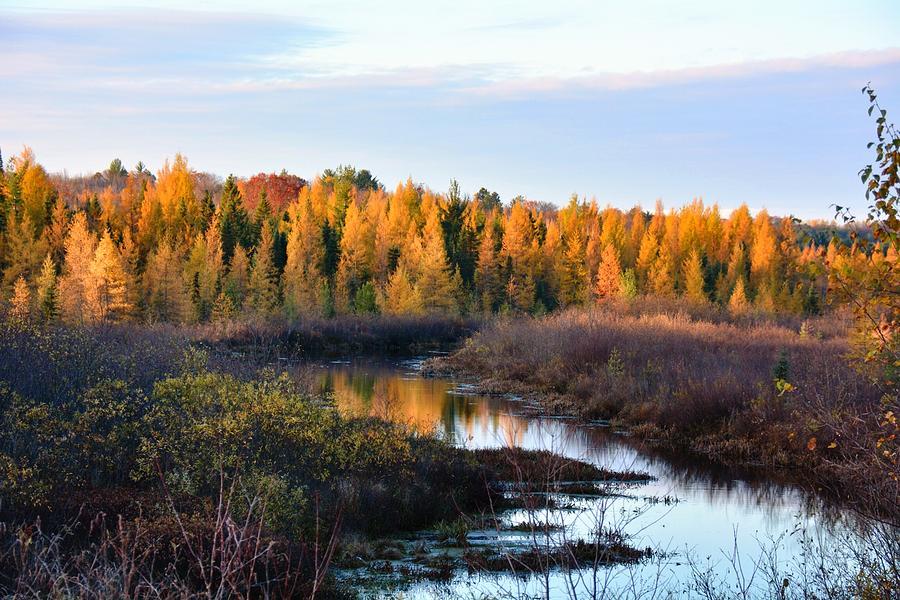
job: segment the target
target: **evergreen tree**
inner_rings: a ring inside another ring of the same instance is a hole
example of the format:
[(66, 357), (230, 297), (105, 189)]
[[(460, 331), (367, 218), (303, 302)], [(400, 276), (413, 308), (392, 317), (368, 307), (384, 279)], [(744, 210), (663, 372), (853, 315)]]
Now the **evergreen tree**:
[(238, 311), (242, 310), (245, 298), (248, 292), (250, 269), (250, 261), (245, 250), (242, 246), (237, 245), (234, 250), (234, 254), (232, 258), (231, 264), (225, 279), (224, 289), (234, 307)]
[(354, 311), (358, 314), (374, 314), (378, 312), (377, 297), (375, 288), (371, 281), (368, 281), (358, 289), (354, 299)]
[(620, 281), (620, 295), (627, 299), (634, 299), (638, 294), (638, 289), (637, 278), (633, 269), (626, 269), (622, 274)]
[(143, 266), (140, 248), (131, 234), (130, 230), (126, 228), (123, 235), (121, 251), (122, 262), (126, 280), (126, 308), (123, 312), (122, 316), (135, 320), (141, 316), (145, 307), (142, 279)]
[(42, 260), (47, 251), (43, 238), (35, 239), (33, 226), (28, 214), (21, 218), (14, 214), (6, 236), (6, 266), (3, 273), (3, 287), (5, 292), (9, 294), (18, 278), (23, 277), (28, 281), (33, 281), (39, 271)]
[[(209, 281), (206, 262), (207, 247), (205, 235), (198, 233), (195, 237), (184, 266), (184, 281), (190, 292), (193, 321), (198, 322), (205, 321), (211, 310), (216, 292), (214, 285), (208, 285)], [(201, 286), (201, 279), (206, 285)]]
[(225, 264), (230, 264), (235, 250), (235, 246), (239, 244), (245, 247), (245, 251), (249, 246), (249, 225), (247, 213), (243, 205), (242, 197), (234, 175), (229, 175), (223, 186), (218, 218), (222, 246), (223, 260)]
[(55, 321), (59, 314), (59, 301), (57, 269), (49, 252), (42, 265), (42, 268), (37, 280), (37, 295), (38, 307), (43, 321), (47, 323)]
[(579, 223), (575, 222), (571, 226), (564, 239), (565, 249), (561, 267), (559, 301), (563, 306), (584, 304), (587, 300), (589, 285), (586, 258), (585, 239)]
[(201, 233), (205, 233), (212, 221), (216, 211), (216, 208), (213, 200), (211, 191), (206, 190), (200, 204), (199, 223), (199, 228)]
[(458, 183), (452, 179), (445, 206), (440, 209), (441, 226), (449, 268), (453, 271), (459, 272), (463, 285), (469, 288), (474, 284), (478, 253), (477, 242), (477, 232), (468, 218), (472, 207), (469, 201), (463, 199), (460, 193)]
[(503, 265), (500, 259), (497, 228), (494, 223), (487, 223), (484, 228), (481, 240), (479, 245), (478, 260), (476, 275), (476, 288), (481, 301), (482, 310), (487, 313), (492, 313), (497, 311), (502, 303), (503, 295)]
[(254, 255), (252, 268), (249, 279), (249, 294), (252, 306), (259, 314), (266, 315), (272, 314), (278, 305), (279, 300), (278, 285), (278, 275), (272, 260), (273, 241), (271, 223), (265, 222), (263, 226), (259, 244)]

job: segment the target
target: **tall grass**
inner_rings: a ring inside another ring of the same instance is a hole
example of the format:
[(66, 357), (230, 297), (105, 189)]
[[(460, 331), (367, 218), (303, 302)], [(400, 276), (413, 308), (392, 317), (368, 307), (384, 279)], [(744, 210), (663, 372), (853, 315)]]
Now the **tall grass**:
[(836, 314), (804, 322), (797, 318), (735, 317), (712, 307), (700, 307), (665, 301), (644, 301), (565, 311), (537, 319), (502, 320), (478, 333), (450, 358), (435, 360), (432, 366), (474, 374), (488, 391), (521, 393), (536, 396), (551, 411), (574, 414), (587, 419), (608, 419), (630, 427), (634, 433), (657, 444), (685, 448), (724, 461), (821, 468), (819, 481), (840, 488), (837, 482), (879, 492), (871, 496), (895, 513), (900, 485), (887, 474), (896, 472), (895, 458), (878, 452), (879, 416), (883, 414), (883, 390), (848, 365), (848, 321)]

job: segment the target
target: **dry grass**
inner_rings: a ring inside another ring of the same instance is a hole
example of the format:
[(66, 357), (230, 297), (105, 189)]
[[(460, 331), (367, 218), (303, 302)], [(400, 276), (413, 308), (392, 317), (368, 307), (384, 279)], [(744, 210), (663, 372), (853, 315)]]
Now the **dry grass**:
[[(660, 445), (680, 447), (728, 462), (827, 468), (826, 483), (842, 482), (858, 487), (875, 487), (890, 509), (900, 492), (897, 482), (886, 476), (895, 466), (878, 452), (879, 416), (883, 414), (883, 391), (848, 365), (848, 322), (837, 314), (805, 322), (795, 318), (733, 317), (713, 307), (697, 307), (674, 302), (643, 300), (639, 302), (565, 311), (538, 319), (503, 320), (475, 335), (460, 351), (448, 358), (435, 360), (432, 369), (448, 369), (477, 376), (486, 390), (524, 393), (540, 399), (549, 410), (576, 415), (586, 419), (609, 419), (632, 428), (633, 433)], [(775, 379), (780, 375), (793, 387), (786, 391), (777, 388)]]

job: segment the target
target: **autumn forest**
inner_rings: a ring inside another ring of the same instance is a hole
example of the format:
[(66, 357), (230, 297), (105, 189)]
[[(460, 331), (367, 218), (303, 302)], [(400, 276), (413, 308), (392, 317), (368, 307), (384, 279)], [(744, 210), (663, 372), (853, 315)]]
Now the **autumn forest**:
[[(118, 160), (94, 176), (49, 175), (29, 148), (9, 160), (0, 179), (0, 266), (3, 276), (3, 295), (11, 312), (24, 318), (79, 323), (126, 321), (192, 323), (233, 319), (243, 315), (426, 314), (544, 313), (560, 308), (640, 295), (683, 297), (692, 303), (715, 303), (735, 312), (818, 314), (828, 302), (829, 270), (854, 262), (854, 253), (842, 254), (825, 227), (808, 227), (788, 216), (774, 217), (762, 211), (752, 215), (745, 205), (726, 213), (699, 200), (667, 211), (659, 201), (652, 211), (637, 206), (626, 211), (573, 197), (562, 209), (516, 197), (502, 205), (499, 197), (483, 188), (470, 198), (452, 181), (448, 192), (436, 192), (408, 180), (390, 191), (367, 171), (342, 166), (308, 181), (286, 172), (225, 179), (195, 171), (180, 154), (154, 174), (141, 164), (128, 172)], [(886, 248), (875, 259), (895, 263), (893, 247)]]
[[(196, 169), (179, 153), (154, 173), (141, 162), (129, 171), (117, 158), (93, 176), (49, 173), (28, 146), (0, 167), (0, 596), (14, 598), (258, 598), (461, 597), (481, 589), (498, 598), (651, 598), (683, 587), (691, 598), (892, 599), (900, 581), (900, 433), (897, 361), (900, 137), (866, 87), (876, 122), (875, 162), (859, 171), (872, 211), (863, 222), (839, 206), (832, 221), (809, 222), (739, 206), (726, 212), (697, 199), (676, 208), (616, 208), (574, 196), (562, 205), (501, 196), (483, 187), (470, 196), (453, 179), (444, 193), (407, 179), (391, 191), (368, 170), (341, 165), (307, 180), (286, 171), (225, 179)], [(720, 548), (734, 544), (729, 560), (704, 567), (695, 547)], [(680, 522), (680, 550), (662, 544), (670, 532), (640, 533)], [(738, 548), (747, 548), (755, 576), (745, 580)]]

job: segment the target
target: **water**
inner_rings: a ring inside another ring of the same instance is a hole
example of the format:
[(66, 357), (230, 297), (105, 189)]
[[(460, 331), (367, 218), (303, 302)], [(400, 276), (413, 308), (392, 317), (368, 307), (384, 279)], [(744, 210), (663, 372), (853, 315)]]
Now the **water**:
[[(636, 566), (617, 566), (586, 574), (552, 573), (549, 581), (550, 597), (571, 597), (573, 589), (581, 595), (602, 584), (626, 597), (637, 597), (650, 588), (665, 587), (668, 593), (657, 597), (692, 597), (692, 571), (708, 569), (727, 586), (744, 586), (766, 550), (778, 546), (778, 563), (788, 565), (798, 560), (806, 538), (828, 537), (847, 528), (838, 511), (828, 510), (812, 494), (774, 474), (722, 468), (698, 459), (672, 456), (643, 449), (628, 438), (601, 425), (585, 425), (569, 419), (536, 416), (522, 400), (479, 395), (464, 382), (443, 378), (424, 378), (417, 373), (418, 362), (340, 361), (319, 366), (322, 386), (332, 391), (339, 409), (346, 414), (371, 415), (402, 422), (423, 431), (434, 431), (461, 446), (472, 448), (513, 446), (549, 450), (615, 470), (633, 470), (649, 473), (654, 479), (646, 484), (623, 486), (614, 497), (577, 499), (571, 507), (545, 515), (529, 515), (520, 510), (502, 515), (509, 524), (536, 519), (565, 525), (564, 533), (552, 534), (572, 539), (590, 534), (600, 525), (625, 531), (632, 547), (656, 549), (656, 558)], [(421, 582), (403, 590), (404, 597), (545, 595), (545, 580), (508, 576), (470, 576), (461, 571), (447, 587)], [(487, 531), (475, 533), (501, 545), (530, 544), (528, 534)], [(758, 571), (749, 585), (762, 589), (764, 576)], [(744, 572), (741, 577), (733, 566), (738, 564)], [(694, 569), (687, 559), (693, 557)]]

